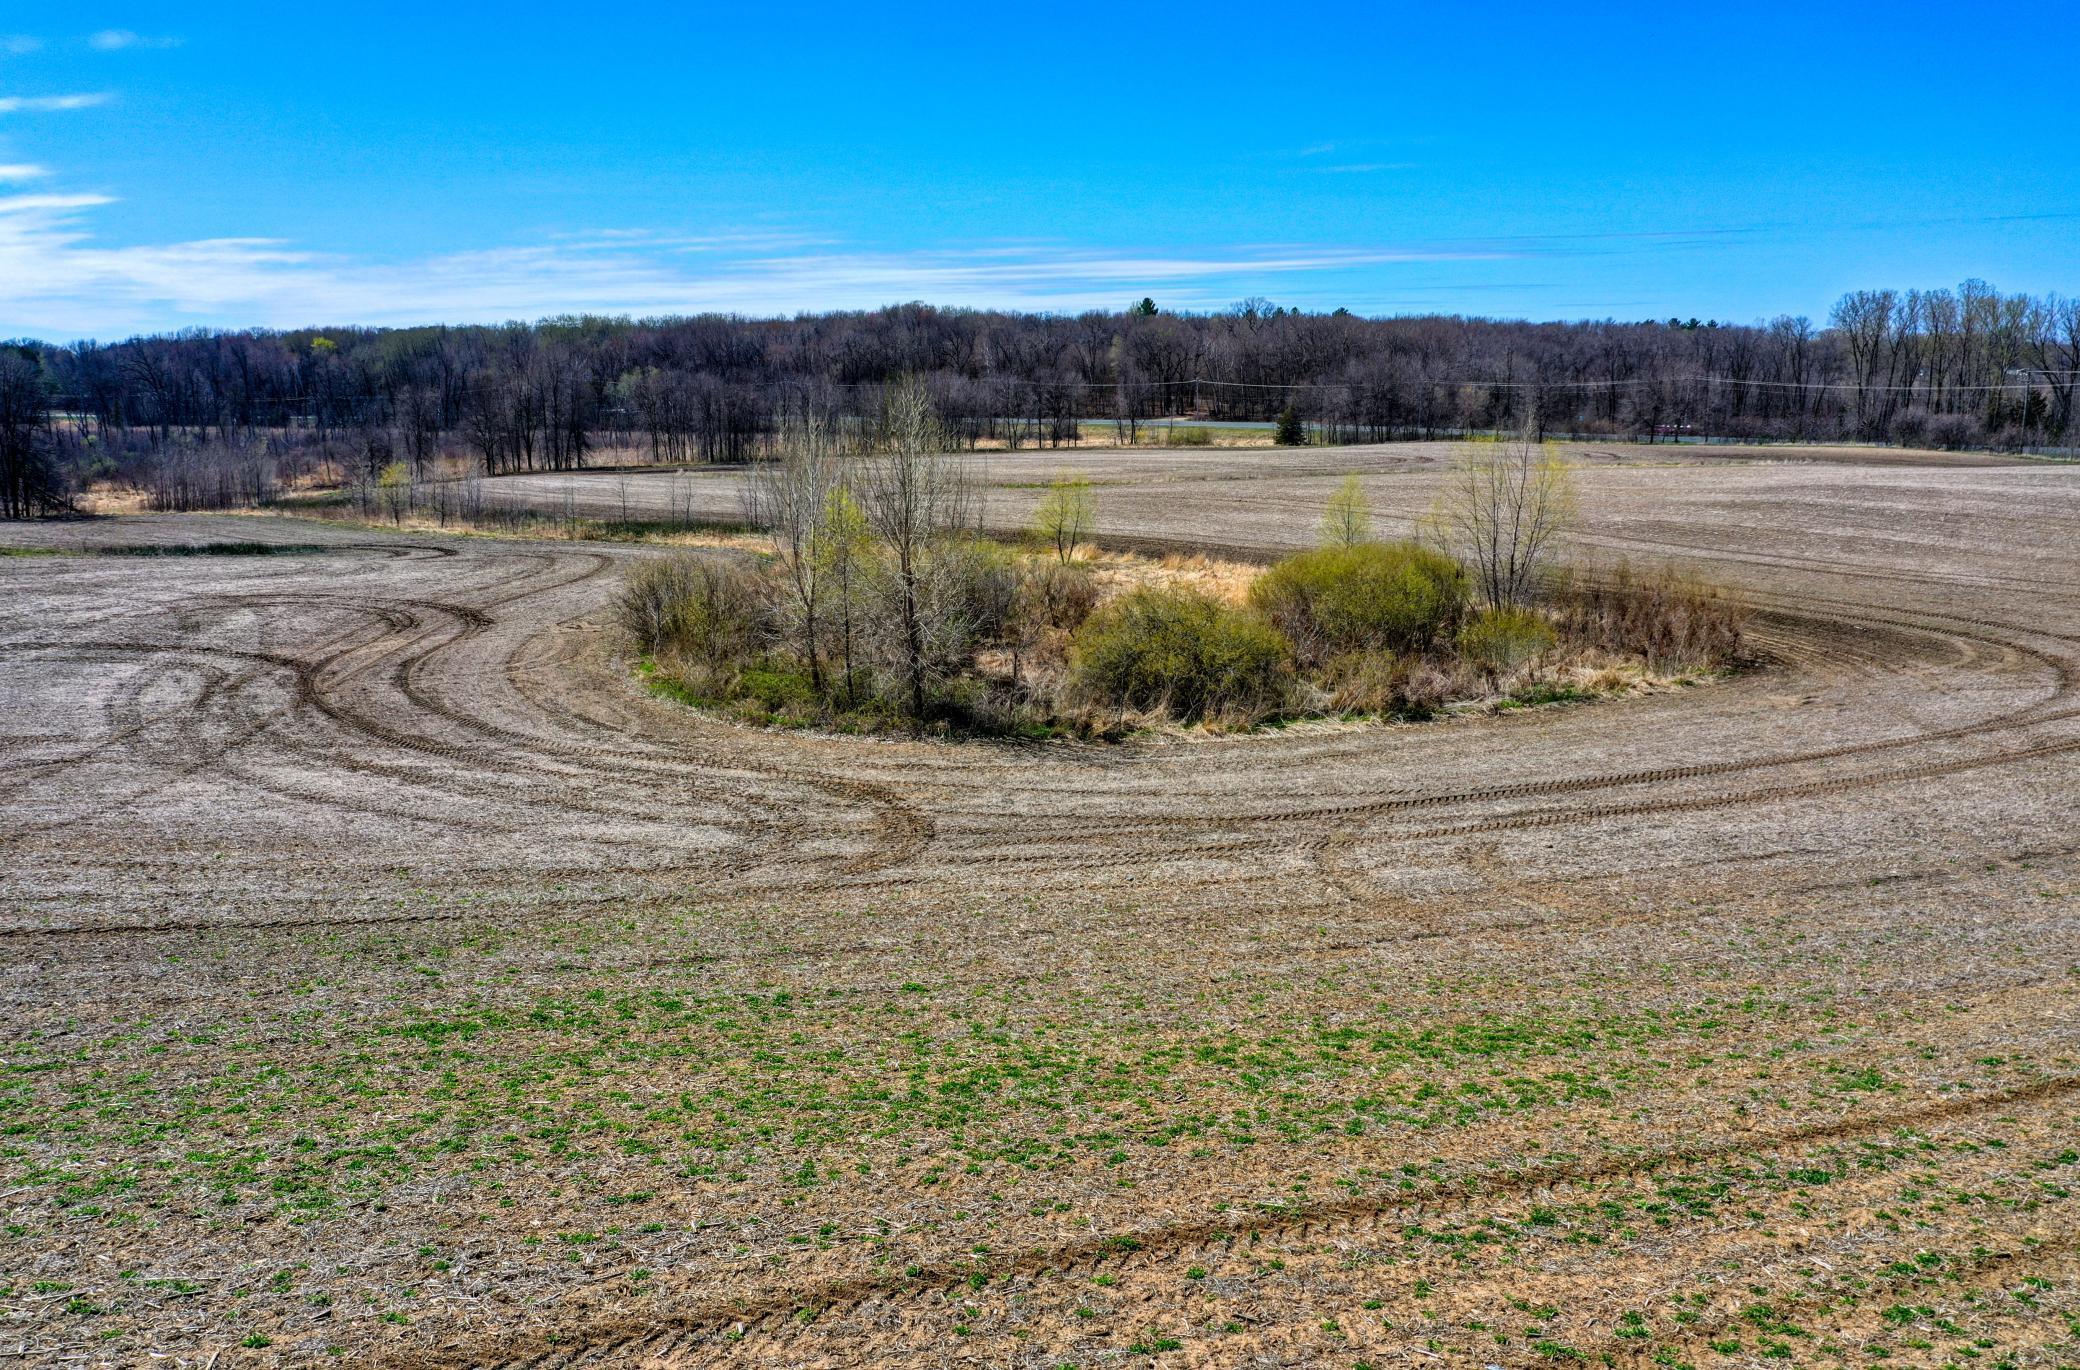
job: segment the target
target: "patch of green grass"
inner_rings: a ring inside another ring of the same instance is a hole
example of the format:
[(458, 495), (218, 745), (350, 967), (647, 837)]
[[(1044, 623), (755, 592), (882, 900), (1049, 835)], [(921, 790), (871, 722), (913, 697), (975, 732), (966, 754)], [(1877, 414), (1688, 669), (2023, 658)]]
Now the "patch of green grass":
[[(499, 1171), (609, 1157), (668, 1170), (741, 1167), (785, 1138), (795, 1152), (780, 1180), (798, 1190), (850, 1167), (858, 1144), (917, 1135), (951, 1139), (969, 1164), (1126, 1166), (1142, 1147), (1303, 1142), (1316, 1136), (1459, 1127), (1504, 1114), (1612, 1099), (1664, 1076), (1676, 1043), (1700, 1047), (1720, 1029), (1710, 1013), (1603, 1014), (1576, 1018), (1484, 1015), (1445, 1025), (1363, 1014), (1297, 1027), (1271, 1007), (1212, 1027), (968, 1023), (959, 990), (906, 981), (901, 987), (714, 992), (598, 989), (385, 1013), (362, 1021), (330, 1050), (277, 1062), (230, 1041), (145, 1043), (138, 1064), (175, 1053), (195, 1064), (180, 1090), (162, 1090), (149, 1069), (54, 1075), (33, 1055), (0, 1067), (0, 1116), (19, 1142), (53, 1149), (44, 1161), (0, 1167), (0, 1180), (42, 1187), (64, 1211), (137, 1200), (175, 1185), (229, 1207), (263, 1204), (286, 1222), (371, 1201), (430, 1172)], [(92, 1143), (135, 1157), (140, 1147), (171, 1150), (167, 1163), (124, 1162), (83, 1171), (60, 1157)], [(627, 1103), (645, 1079), (680, 1081), (665, 1100)], [(654, 1185), (620, 1187), (602, 1206), (640, 1203)], [(602, 1241), (595, 1231), (563, 1234), (565, 1248)], [(866, 1037), (889, 1043), (886, 1058), (854, 1049)], [(1036, 1131), (1032, 1116), (1060, 1118), (1070, 1125)]]
[(1595, 697), (1592, 692), (1570, 682), (1538, 682), (1522, 688), (1514, 694), (1499, 701), (1496, 706), (1498, 710), (1504, 710), (1585, 701)]

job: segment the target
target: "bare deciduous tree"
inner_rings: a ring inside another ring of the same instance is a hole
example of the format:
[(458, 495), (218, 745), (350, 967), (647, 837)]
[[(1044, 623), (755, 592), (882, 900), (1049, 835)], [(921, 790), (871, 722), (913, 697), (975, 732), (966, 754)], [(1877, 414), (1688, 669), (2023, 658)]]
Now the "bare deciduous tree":
[(442, 426), (439, 399), (430, 388), (415, 386), (405, 391), (398, 401), (397, 422), (400, 437), (415, 481), (425, 481), (432, 472), (433, 461), (438, 454)]
[(822, 545), (833, 495), (840, 487), (843, 475), (833, 432), (823, 419), (813, 416), (790, 422), (782, 431), (776, 455), (758, 466), (745, 486), (748, 522), (772, 531), (788, 594), (785, 617), (789, 630), (796, 635), (814, 686), (820, 695), (824, 688), (821, 628), (824, 616), (823, 579), (827, 559)]
[(1439, 497), (1431, 516), (1431, 527), (1447, 548), (1467, 563), (1486, 602), (1498, 608), (1519, 606), (1527, 600), (1547, 566), (1556, 540), (1573, 522), (1577, 505), (1573, 469), (1528, 436), (1498, 445), (1468, 445)]
[(950, 626), (938, 620), (952, 601), (937, 577), (936, 554), (947, 540), (967, 530), (972, 516), (972, 492), (964, 461), (951, 452), (923, 382), (911, 377), (895, 385), (888, 398), (876, 450), (860, 466), (855, 491), (867, 523), (883, 545), (888, 561), (888, 592), (895, 651), (910, 714), (920, 722), (925, 715), (936, 639)]

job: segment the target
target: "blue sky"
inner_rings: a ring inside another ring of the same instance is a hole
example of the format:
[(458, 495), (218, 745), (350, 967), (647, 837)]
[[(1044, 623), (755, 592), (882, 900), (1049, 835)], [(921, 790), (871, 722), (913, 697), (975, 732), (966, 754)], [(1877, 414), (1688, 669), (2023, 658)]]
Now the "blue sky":
[(175, 327), (502, 320), (569, 311), (785, 313), (906, 301), (1074, 310), (1153, 296), (1169, 308), (1214, 308), (1249, 294), (1303, 307), (1542, 318), (1814, 315), (1850, 287), (1988, 280), (2005, 289), (2080, 291), (2080, 148), (2070, 116), (2080, 8), (1889, 4), (1120, 6), (864, 6), (437, 4), (0, 5), (0, 334), (98, 338)]

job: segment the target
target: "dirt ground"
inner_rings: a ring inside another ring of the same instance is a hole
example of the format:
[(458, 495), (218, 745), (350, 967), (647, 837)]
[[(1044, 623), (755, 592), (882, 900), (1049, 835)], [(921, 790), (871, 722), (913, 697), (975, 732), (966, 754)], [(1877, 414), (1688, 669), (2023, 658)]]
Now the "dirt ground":
[[(1684, 561), (1752, 603), (1759, 667), (1725, 684), (1616, 702), (1408, 726), (1325, 726), (1123, 745), (876, 742), (734, 729), (642, 693), (605, 629), (603, 608), (638, 546), (374, 533), (288, 519), (137, 517), (0, 529), (0, 582), (0, 1358), (31, 1365), (707, 1366), (2074, 1365), (2080, 1346), (2080, 469), (1889, 452), (1586, 448), (1578, 558)], [(993, 522), (1016, 525), (1053, 469), (1090, 473), (1108, 538), (1246, 555), (1304, 545), (1341, 474), (1359, 470), (1390, 534), (1427, 508), (1447, 451), (1409, 445), (1270, 453), (1019, 454), (983, 460)], [(671, 481), (724, 511), (733, 476), (580, 476), (571, 499), (675, 508)], [(93, 546), (261, 540), (294, 547), (280, 556), (94, 556)], [(497, 483), (560, 509), (563, 476)]]

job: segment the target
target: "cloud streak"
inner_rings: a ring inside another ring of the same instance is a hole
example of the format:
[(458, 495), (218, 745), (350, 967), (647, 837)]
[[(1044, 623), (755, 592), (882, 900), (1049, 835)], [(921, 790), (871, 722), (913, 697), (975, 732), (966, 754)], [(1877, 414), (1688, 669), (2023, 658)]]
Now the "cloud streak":
[(181, 46), (182, 40), (176, 37), (164, 36), (146, 36), (127, 29), (106, 29), (92, 34), (87, 41), (89, 46), (97, 51), (109, 52), (130, 49), (165, 49)]
[(1120, 306), (1122, 295), (1161, 289), (1171, 307), (1206, 307), (1278, 280), (1300, 285), (1357, 269), (1513, 258), (1524, 253), (1487, 247), (1434, 249), (1259, 245), (1186, 253), (1094, 250), (1035, 244), (897, 251), (800, 250), (814, 241), (760, 233), (690, 238), (614, 229), (535, 245), (457, 252), (389, 264), (314, 252), (271, 238), (231, 238), (116, 246), (101, 244), (91, 232), (90, 212), (112, 201), (96, 194), (26, 193), (0, 197), (0, 334), (25, 332), (53, 339), (116, 335), (203, 323), (258, 326), (501, 321), (575, 312), (645, 315), (723, 311), (765, 315), (877, 306), (917, 298), (940, 304), (1059, 310)]
[(75, 93), (55, 96), (0, 96), (0, 114), (23, 112), (58, 112), (95, 107), (106, 103), (110, 97), (105, 93)]

